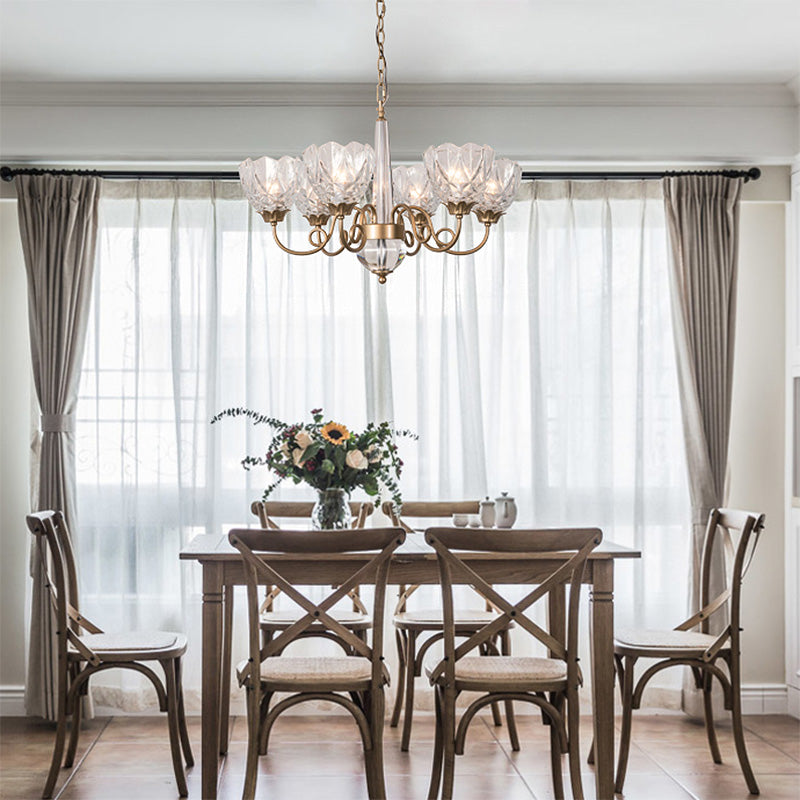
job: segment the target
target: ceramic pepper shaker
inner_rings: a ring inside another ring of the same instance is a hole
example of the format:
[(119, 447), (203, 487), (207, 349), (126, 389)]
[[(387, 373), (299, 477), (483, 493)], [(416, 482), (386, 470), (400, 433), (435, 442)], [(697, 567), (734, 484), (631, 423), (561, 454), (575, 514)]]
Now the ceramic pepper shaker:
[(516, 520), (517, 516), (517, 508), (513, 497), (509, 497), (507, 492), (502, 492), (500, 497), (496, 498), (495, 502), (496, 516), (496, 521), (495, 523), (498, 528), (511, 528)]
[(481, 526), (484, 528), (492, 528), (495, 523), (495, 503), (487, 496), (484, 500), (480, 502), (480, 514)]

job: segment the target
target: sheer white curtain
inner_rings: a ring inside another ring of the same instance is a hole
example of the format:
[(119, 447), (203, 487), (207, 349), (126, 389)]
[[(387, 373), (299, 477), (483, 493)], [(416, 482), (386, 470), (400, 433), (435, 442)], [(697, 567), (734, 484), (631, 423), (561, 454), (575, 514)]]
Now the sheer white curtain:
[[(669, 307), (666, 236), (660, 187), (654, 183), (528, 183), (482, 252), (467, 258), (420, 255), (405, 262), (383, 288), (349, 256), (289, 258), (272, 243), (269, 228), (249, 210), (236, 185), (200, 182), (106, 183), (100, 206), (100, 237), (94, 301), (78, 411), (79, 540), (86, 611), (108, 627), (180, 627), (191, 635), (186, 678), (190, 699), (199, 689), (199, 568), (177, 562), (179, 547), (199, 532), (219, 532), (248, 520), (248, 506), (270, 479), (264, 472), (240, 470), (242, 455), (262, 452), (268, 431), (229, 421), (211, 428), (207, 420), (224, 406), (249, 406), (285, 419), (303, 419), (314, 406), (356, 428), (371, 418), (389, 418), (420, 433), (419, 443), (401, 445), (406, 466), (403, 487), (406, 498), (463, 498), (508, 491), (518, 499), (520, 523), (601, 525), (608, 539), (644, 548), (644, 561), (618, 568), (617, 619), (622, 623), (652, 624), (684, 614), (688, 508)], [(148, 702), (135, 678), (98, 675), (99, 702), (132, 707)], [(308, 491), (288, 484), (282, 497), (308, 497)], [(302, 230), (290, 234), (293, 247), (304, 246)]]

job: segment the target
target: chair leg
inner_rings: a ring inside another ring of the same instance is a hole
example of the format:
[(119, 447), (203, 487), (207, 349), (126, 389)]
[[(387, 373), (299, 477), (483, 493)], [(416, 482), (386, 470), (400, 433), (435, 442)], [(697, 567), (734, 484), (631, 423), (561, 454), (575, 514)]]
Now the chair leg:
[[(509, 736), (510, 743), (513, 751), (520, 751), (520, 746), (513, 704), (512, 700), (505, 700), (505, 710)], [(500, 633), (501, 654), (508, 657), (511, 653), (510, 638), (509, 631), (506, 630)]]
[(442, 790), (442, 800), (452, 800), (453, 796), (455, 757), (455, 736), (456, 692), (454, 688), (446, 687), (443, 692), (442, 717), (443, 749)]
[(397, 689), (390, 725), (394, 729), (398, 726), (404, 698), (405, 679), (406, 649), (405, 639), (407, 638), (405, 632), (396, 629), (395, 635), (398, 658), (398, 666)]
[(180, 797), (187, 797), (188, 793), (183, 766), (179, 731), (178, 694), (174, 659), (169, 659), (160, 662), (165, 674), (167, 702), (167, 711), (170, 746), (174, 772)]
[(551, 720), (550, 725), (550, 740), (551, 768), (555, 800), (564, 800), (564, 793), (563, 778), (561, 770), (562, 764), (561, 753), (561, 743), (558, 734), (558, 727), (555, 720)]
[(434, 686), (435, 726), (435, 735), (434, 748), (428, 796), (428, 800), (437, 800), (440, 786), (443, 752), (443, 739), (442, 692), (439, 686)]
[(58, 711), (56, 737), (50, 768), (42, 795), (43, 800), (49, 800), (52, 796), (60, 769), (61, 765), (61, 759), (63, 754), (66, 735), (67, 714), (66, 713), (66, 695), (67, 691), (66, 678), (59, 685)]
[(180, 738), (186, 767), (190, 767), (194, 766), (194, 761), (186, 722), (182, 676), (182, 663), (180, 658), (176, 658), (175, 663), (176, 683), (178, 694), (178, 715)]
[(77, 749), (79, 739), (82, 715), (83, 698), (80, 694), (74, 700), (75, 706), (72, 712), (70, 736), (66, 754), (64, 761), (64, 767), (72, 767)]
[(229, 717), (230, 707), (232, 644), (233, 607), (234, 586), (226, 585), (223, 590), (223, 632), (221, 670), (219, 733), (219, 755), (226, 755), (228, 748), (229, 731), (230, 723)]
[(705, 725), (709, 747), (714, 763), (721, 764), (722, 760), (716, 736), (712, 702), (712, 674), (704, 670), (702, 678), (702, 683), (704, 714)]
[(744, 737), (741, 707), (741, 682), (739, 653), (732, 653), (728, 662), (731, 682), (732, 724), (735, 745), (737, 754), (750, 794), (759, 795), (760, 791), (749, 761)]
[(246, 700), (247, 706), (247, 725), (248, 729), (247, 750), (244, 787), (242, 796), (243, 800), (254, 800), (257, 778), (260, 718), (260, 710), (256, 704), (256, 693), (253, 687), (247, 686)]
[(367, 767), (368, 785), (370, 800), (385, 800), (386, 794), (383, 759), (383, 732), (385, 708), (384, 690), (380, 689), (370, 693), (369, 700), (369, 721), (372, 740), (372, 750), (364, 754)]
[[(502, 718), (500, 710), (499, 703), (495, 702), (490, 705), (494, 727), (502, 727)], [(492, 651), (488, 643), (484, 643), (480, 646), (479, 651), (482, 656), (492, 656)], [(491, 647), (493, 647), (496, 653), (496, 646), (493, 638), (491, 641)]]
[(580, 757), (580, 730), (579, 726), (580, 720), (578, 690), (576, 686), (568, 688), (566, 709), (567, 717), (568, 751), (568, 757), (573, 800), (583, 800), (583, 794)]
[(615, 792), (621, 794), (623, 790), (629, 753), (632, 722), (632, 711), (634, 676), (634, 666), (636, 659), (626, 655), (624, 662), (622, 684), (622, 720), (617, 771), (615, 782)]
[(401, 752), (408, 752), (409, 748), (413, 714), (415, 687), (416, 665), (416, 650), (417, 632), (408, 630), (406, 643), (405, 704), (401, 745)]

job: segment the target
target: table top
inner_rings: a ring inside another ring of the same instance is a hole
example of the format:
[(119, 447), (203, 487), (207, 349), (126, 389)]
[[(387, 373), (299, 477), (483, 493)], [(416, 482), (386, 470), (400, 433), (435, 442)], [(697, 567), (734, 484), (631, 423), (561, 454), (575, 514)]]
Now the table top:
[[(180, 552), (180, 560), (217, 561), (239, 560), (242, 556), (229, 542), (226, 534), (202, 534), (193, 538)], [(433, 549), (424, 541), (424, 531), (414, 531), (407, 534), (406, 540), (393, 554), (394, 560), (436, 560), (436, 555)], [(608, 541), (604, 541), (590, 553), (589, 558), (593, 560), (641, 558), (641, 551)], [(274, 554), (276, 559), (288, 558), (294, 561), (303, 559), (316, 560), (321, 557), (342, 560), (359, 557), (357, 553), (336, 554)], [(508, 560), (509, 553), (495, 553), (471, 552), (465, 557), (470, 558)], [(515, 554), (514, 558), (532, 559), (545, 558), (547, 554)]]

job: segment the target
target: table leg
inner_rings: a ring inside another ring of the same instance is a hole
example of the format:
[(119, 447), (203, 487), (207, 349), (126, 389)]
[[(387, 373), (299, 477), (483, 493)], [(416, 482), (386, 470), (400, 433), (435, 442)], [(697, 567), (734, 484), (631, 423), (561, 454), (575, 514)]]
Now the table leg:
[(220, 678), (222, 635), (222, 565), (209, 562), (203, 562), (202, 659), (202, 742), (201, 765), (201, 791), (203, 800), (215, 800), (217, 796), (217, 787), (219, 756)]
[(228, 745), (230, 721), (230, 713), (231, 670), (234, 586), (226, 585), (223, 590), (223, 629), (221, 673), (220, 721), (219, 736), (219, 749), (220, 755), (225, 755), (228, 750)]
[(597, 800), (611, 800), (614, 796), (614, 706), (613, 702), (614, 680), (613, 635), (613, 560), (598, 559), (591, 562), (592, 574), (591, 605), (592, 679), (596, 789)]

